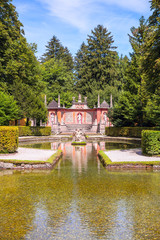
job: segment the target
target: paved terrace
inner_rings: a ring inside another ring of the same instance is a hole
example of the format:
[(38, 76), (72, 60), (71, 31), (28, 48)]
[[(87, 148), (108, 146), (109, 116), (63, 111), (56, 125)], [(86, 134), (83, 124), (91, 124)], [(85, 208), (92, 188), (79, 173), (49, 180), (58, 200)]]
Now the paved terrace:
[(49, 150), (36, 149), (30, 148), (18, 148), (18, 151), (16, 153), (4, 154), (0, 154), (0, 160), (4, 159), (19, 160), (23, 160), (40, 161), (46, 161), (57, 151)]
[(104, 152), (110, 159), (113, 162), (134, 162), (139, 161), (137, 162), (150, 161), (160, 161), (160, 157), (150, 157), (142, 155), (142, 153), (141, 149), (129, 149), (125, 150), (120, 150), (104, 151)]

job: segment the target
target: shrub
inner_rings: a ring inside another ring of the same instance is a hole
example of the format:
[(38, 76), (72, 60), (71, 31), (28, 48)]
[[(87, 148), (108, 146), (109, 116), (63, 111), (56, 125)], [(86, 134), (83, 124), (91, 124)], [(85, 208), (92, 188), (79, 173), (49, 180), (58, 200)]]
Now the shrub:
[(18, 127), (19, 129), (19, 136), (31, 136), (32, 134), (32, 132), (29, 126), (20, 126)]
[(23, 126), (19, 126), (19, 136), (47, 136), (51, 135), (51, 127), (37, 127)]
[(77, 141), (73, 142), (72, 141), (71, 145), (86, 145), (86, 142), (75, 142)]
[(18, 127), (12, 127), (0, 126), (0, 153), (12, 153), (16, 151), (18, 147), (18, 136), (19, 134)]
[(141, 134), (142, 130), (159, 130), (160, 128), (152, 127), (106, 127), (105, 132), (105, 133), (107, 136), (120, 137), (118, 136), (125, 137), (130, 137), (141, 138)]
[(160, 153), (160, 131), (155, 131), (146, 130), (142, 131), (142, 153), (146, 155), (159, 155)]

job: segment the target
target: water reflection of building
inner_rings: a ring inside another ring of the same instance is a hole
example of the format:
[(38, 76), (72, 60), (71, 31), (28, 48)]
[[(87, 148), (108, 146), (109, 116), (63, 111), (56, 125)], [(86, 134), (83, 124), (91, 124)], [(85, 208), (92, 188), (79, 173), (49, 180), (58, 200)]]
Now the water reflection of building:
[(86, 146), (74, 146), (70, 144), (72, 143), (62, 143), (61, 145), (61, 149), (63, 152), (63, 154), (64, 158), (68, 158), (68, 157), (72, 156), (72, 165), (74, 169), (78, 169), (78, 172), (81, 173), (83, 168), (86, 172), (87, 168), (87, 157), (89, 153), (90, 155), (92, 150), (91, 148), (91, 144), (87, 144)]
[(51, 150), (57, 150), (59, 148), (60, 144), (59, 142), (52, 142), (51, 145)]
[[(70, 144), (72, 143), (61, 143), (59, 147), (63, 152), (63, 157), (66, 159), (72, 159), (72, 166), (74, 169), (78, 169), (79, 174), (80, 172), (81, 174), (82, 170), (87, 171), (89, 157), (92, 156), (93, 152), (96, 154), (98, 154), (98, 152), (100, 149), (104, 150), (105, 148), (105, 142), (99, 142), (101, 143), (94, 142), (96, 143), (87, 143), (87, 145), (83, 146), (74, 146)], [(100, 163), (101, 162), (97, 161), (98, 169), (100, 169)]]

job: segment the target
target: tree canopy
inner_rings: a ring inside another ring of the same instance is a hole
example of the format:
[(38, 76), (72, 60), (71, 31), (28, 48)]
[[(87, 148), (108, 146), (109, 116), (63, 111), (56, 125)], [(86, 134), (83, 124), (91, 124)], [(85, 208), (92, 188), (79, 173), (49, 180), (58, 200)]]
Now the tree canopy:
[(9, 121), (13, 120), (17, 118), (18, 118), (19, 114), (19, 109), (17, 104), (13, 97), (14, 96), (11, 96), (1, 91), (0, 92), (0, 125), (9, 125)]
[[(160, 100), (160, 37), (160, 6), (159, 1), (151, 0), (151, 5), (152, 15), (146, 20), (142, 16), (138, 27), (131, 27), (131, 35), (129, 35), (129, 38), (133, 51), (131, 54), (131, 59), (127, 63), (124, 71), (123, 78), (123, 91), (120, 95), (119, 99), (113, 110), (112, 118), (113, 122), (116, 126), (124, 126), (128, 125), (139, 126), (160, 126), (160, 110), (159, 106)], [(122, 107), (125, 113), (125, 119), (131, 120), (126, 123), (126, 122), (122, 113), (120, 110)], [(133, 108), (135, 109), (134, 114), (134, 118), (130, 116), (130, 112)], [(124, 101), (122, 101), (124, 94), (126, 99), (125, 102), (130, 102), (129, 106), (128, 104), (124, 105)], [(135, 102), (130, 101), (134, 96)]]
[(72, 70), (73, 68), (73, 59), (71, 54), (68, 49), (68, 48), (63, 46), (58, 38), (54, 35), (51, 39), (46, 46), (46, 51), (43, 55), (41, 59), (42, 62), (45, 62), (53, 58), (54, 59), (58, 60), (63, 61), (64, 65), (66, 66), (68, 70)]
[(75, 61), (75, 66), (77, 73), (77, 85), (76, 87), (78, 91), (85, 95), (89, 92), (92, 92), (92, 87), (95, 86), (97, 90), (104, 89), (105, 84), (114, 85), (114, 81), (116, 73), (115, 69), (117, 58), (117, 52), (115, 51), (116, 47), (112, 46), (113, 42), (113, 38), (110, 32), (106, 28), (101, 25), (99, 25), (90, 32), (93, 34), (89, 35), (88, 34), (87, 43), (88, 44), (82, 43), (81, 47), (76, 56)]
[[(1, 104), (1, 123), (7, 124), (10, 118), (17, 117), (37, 118), (38, 122), (41, 119), (45, 121), (46, 117), (46, 109), (44, 103), (44, 96), (47, 95), (48, 102), (53, 99), (57, 100), (60, 93), (62, 102), (67, 107), (71, 106), (72, 96), (76, 96), (80, 93), (84, 96), (88, 96), (88, 103), (91, 108), (97, 104), (97, 95), (99, 94), (102, 100), (110, 101), (110, 93), (113, 97), (114, 106), (110, 113), (114, 126), (160, 126), (160, 24), (160, 5), (158, 0), (151, 0), (151, 16), (146, 20), (141, 16), (138, 27), (132, 27), (129, 36), (129, 40), (132, 47), (132, 52), (129, 57), (125, 56), (118, 57), (112, 34), (103, 25), (99, 25), (93, 29), (86, 39), (86, 43), (83, 42), (74, 59), (66, 46), (65, 48), (58, 38), (54, 35), (46, 46), (46, 50), (41, 59), (41, 63), (35, 56), (36, 44), (28, 44), (24, 32), (22, 23), (18, 20), (18, 14), (11, 0), (4, 0), (0, 2), (0, 88), (1, 100), (4, 96), (3, 104)], [(10, 102), (14, 102), (10, 106), (6, 105)], [(9, 110), (4, 111), (5, 107)]]
[(82, 44), (80, 49), (77, 53), (75, 59), (76, 81), (76, 91), (84, 95), (88, 96), (89, 105), (93, 107), (97, 100), (97, 97), (91, 100), (91, 97), (94, 95), (95, 91), (100, 93), (107, 88), (114, 87), (118, 87), (119, 83), (119, 60), (117, 52), (115, 51), (116, 47), (112, 46), (114, 42), (113, 37), (109, 31), (101, 25), (99, 25), (91, 31), (91, 35), (88, 35), (87, 44), (83, 43)]
[[(24, 36), (23, 25), (18, 19), (18, 14), (15, 9), (14, 5), (11, 2), (11, 0), (5, 0), (0, 3), (0, 60), (0, 86), (5, 87), (6, 91), (13, 96), (15, 100), (16, 100), (20, 110), (20, 117), (39, 117), (39, 114), (36, 109), (40, 107), (39, 102), (40, 100), (42, 108), (43, 104), (44, 101), (41, 97), (41, 93), (43, 89), (43, 84), (41, 80), (39, 63), (36, 58), (33, 51), (33, 47), (27, 43), (26, 39)], [(43, 110), (40, 109), (43, 120), (46, 118), (46, 113), (43, 106)], [(30, 102), (32, 102), (32, 112), (31, 107)], [(37, 98), (39, 99), (37, 102)]]

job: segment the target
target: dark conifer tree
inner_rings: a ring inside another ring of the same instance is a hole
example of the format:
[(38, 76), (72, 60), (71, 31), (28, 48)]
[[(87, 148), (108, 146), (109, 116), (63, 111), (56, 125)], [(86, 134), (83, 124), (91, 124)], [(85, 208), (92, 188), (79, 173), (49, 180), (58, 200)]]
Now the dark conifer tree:
[(73, 68), (73, 60), (72, 56), (67, 47), (64, 47), (61, 43), (59, 39), (55, 36), (53, 36), (51, 40), (48, 43), (48, 45), (46, 45), (46, 51), (43, 55), (41, 59), (42, 62), (45, 62), (51, 59), (52, 58), (56, 60), (61, 60), (63, 61), (65, 66), (69, 69), (67, 70), (72, 70)]
[(117, 48), (113, 46), (114, 41), (112, 36), (110, 32), (106, 28), (101, 25), (99, 25), (91, 31), (92, 35), (88, 35), (87, 44), (82, 44), (80, 49), (77, 54), (75, 60), (75, 67), (77, 74), (77, 83), (76, 85), (77, 91), (85, 95), (92, 92), (93, 87), (97, 89), (97, 90), (104, 89), (106, 85), (114, 85), (117, 73), (115, 67), (118, 60), (118, 56), (115, 50)]

